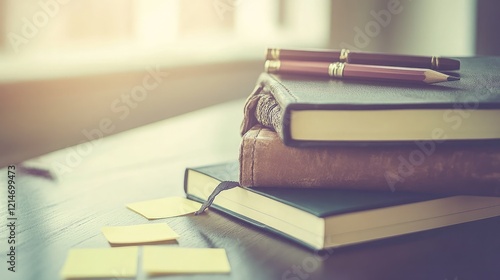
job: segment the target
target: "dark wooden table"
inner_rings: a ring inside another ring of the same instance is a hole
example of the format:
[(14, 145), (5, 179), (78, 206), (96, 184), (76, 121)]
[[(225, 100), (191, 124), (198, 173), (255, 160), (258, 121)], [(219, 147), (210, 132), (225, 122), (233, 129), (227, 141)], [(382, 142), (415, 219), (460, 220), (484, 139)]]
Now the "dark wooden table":
[[(198, 247), (219, 247), (227, 250), (232, 270), (230, 275), (199, 275), (155, 277), (154, 279), (378, 279), (426, 279), (445, 280), (480, 279), (500, 279), (500, 218), (492, 219), (404, 236), (330, 251), (314, 252), (277, 236), (260, 230), (213, 210), (202, 216), (187, 216), (149, 221), (124, 207), (127, 203), (183, 194), (183, 174), (185, 167), (202, 165), (237, 159), (239, 143), (239, 127), (242, 116), (242, 99), (166, 120), (75, 147), (65, 149), (16, 165), (16, 273), (7, 270), (6, 256), (8, 252), (7, 236), (11, 233), (2, 225), (0, 246), (1, 260), (0, 279), (58, 279), (69, 248), (110, 247), (100, 231), (101, 227), (111, 225), (130, 225), (140, 223), (168, 223), (180, 236), (178, 244), (164, 246)], [(3, 224), (7, 224), (7, 168), (0, 169), (0, 183), (3, 189), (0, 211)], [(36, 172), (26, 168), (51, 169), (55, 178)], [(140, 270), (137, 279), (149, 279)]]

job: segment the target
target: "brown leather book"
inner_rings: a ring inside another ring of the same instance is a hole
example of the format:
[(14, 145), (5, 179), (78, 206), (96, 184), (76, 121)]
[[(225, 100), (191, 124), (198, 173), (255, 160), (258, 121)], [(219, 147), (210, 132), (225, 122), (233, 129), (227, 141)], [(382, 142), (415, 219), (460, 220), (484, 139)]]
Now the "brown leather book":
[(454, 145), (442, 145), (433, 141), (415, 141), (413, 145), (357, 146), (322, 147), (292, 147), (284, 145), (277, 133), (260, 125), (256, 125), (243, 135), (240, 151), (240, 185), (247, 187), (279, 187), (324, 188), (394, 191), (406, 191), (453, 194), (500, 195), (500, 143), (484, 143), (480, 145), (474, 142), (467, 142)]

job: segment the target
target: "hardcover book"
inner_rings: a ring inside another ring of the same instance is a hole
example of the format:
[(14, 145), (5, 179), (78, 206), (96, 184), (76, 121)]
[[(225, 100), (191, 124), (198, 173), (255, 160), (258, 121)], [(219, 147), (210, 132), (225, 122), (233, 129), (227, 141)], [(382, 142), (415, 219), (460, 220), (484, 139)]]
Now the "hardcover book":
[(352, 81), (294, 75), (276, 75), (264, 73), (260, 76), (255, 90), (249, 97), (245, 106), (245, 116), (242, 126), (242, 134), (258, 123), (276, 130), (286, 145), (299, 146), (313, 146), (324, 145), (381, 143), (396, 142), (402, 143), (420, 140), (441, 142), (446, 141), (451, 142), (465, 140), (500, 140), (500, 127), (497, 122), (500, 118), (500, 57), (470, 57), (461, 59), (461, 71), (454, 74), (461, 77), (461, 81), (447, 82), (436, 85), (416, 85), (392, 83)]
[(240, 184), (245, 187), (274, 187), (325, 188), (394, 191), (405, 191), (456, 194), (491, 195), (500, 196), (500, 144), (494, 143), (479, 145), (471, 141), (456, 145), (441, 146), (433, 142), (417, 142), (413, 145), (396, 145), (356, 147), (352, 146), (298, 148), (284, 145), (275, 131), (257, 124), (243, 135), (240, 150)]
[[(403, 192), (387, 192), (323, 189), (277, 188), (250, 188), (236, 187), (220, 192), (213, 202), (211, 207), (261, 228), (298, 242), (313, 249), (322, 249), (345, 246), (468, 222), (500, 215), (500, 197), (456, 196)], [(204, 203), (221, 181), (237, 181), (239, 166), (237, 162), (186, 169), (184, 187), (188, 198)]]

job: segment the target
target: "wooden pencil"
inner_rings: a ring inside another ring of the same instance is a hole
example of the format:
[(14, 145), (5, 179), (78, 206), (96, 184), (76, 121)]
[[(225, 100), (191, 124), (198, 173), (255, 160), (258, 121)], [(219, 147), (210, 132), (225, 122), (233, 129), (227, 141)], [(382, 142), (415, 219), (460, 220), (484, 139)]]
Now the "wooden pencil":
[(319, 76), (335, 78), (355, 79), (362, 80), (375, 80), (401, 82), (422, 83), (429, 84), (442, 82), (459, 80), (461, 78), (444, 74), (430, 69), (397, 67), (353, 64), (337, 62), (333, 63), (324, 62), (277, 60), (268, 60), (265, 64), (265, 71), (269, 73), (288, 74), (295, 74)]

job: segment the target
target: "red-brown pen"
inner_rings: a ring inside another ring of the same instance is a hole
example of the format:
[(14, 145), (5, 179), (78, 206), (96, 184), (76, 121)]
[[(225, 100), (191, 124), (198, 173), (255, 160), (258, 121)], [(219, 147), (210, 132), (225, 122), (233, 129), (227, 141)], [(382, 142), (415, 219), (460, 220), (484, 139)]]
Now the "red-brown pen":
[(310, 50), (290, 49), (268, 48), (266, 54), (266, 60), (287, 60), (310, 61), (337, 62), (346, 62), (352, 64), (379, 65), (401, 67), (424, 68), (438, 70), (456, 70), (460, 69), (460, 61), (456, 59), (436, 56), (424, 56), (406, 55), (382, 53), (363, 52), (349, 51), (348, 49), (336, 50)]
[(340, 78), (364, 80), (374, 80), (417, 83), (422, 83), (429, 84), (441, 82), (458, 80), (461, 78), (448, 75), (429, 69), (382, 66), (355, 64), (351, 64), (339, 62), (332, 63), (324, 62), (298, 61), (292, 61), (268, 60), (265, 64), (265, 71), (269, 73), (310, 75), (336, 78)]

